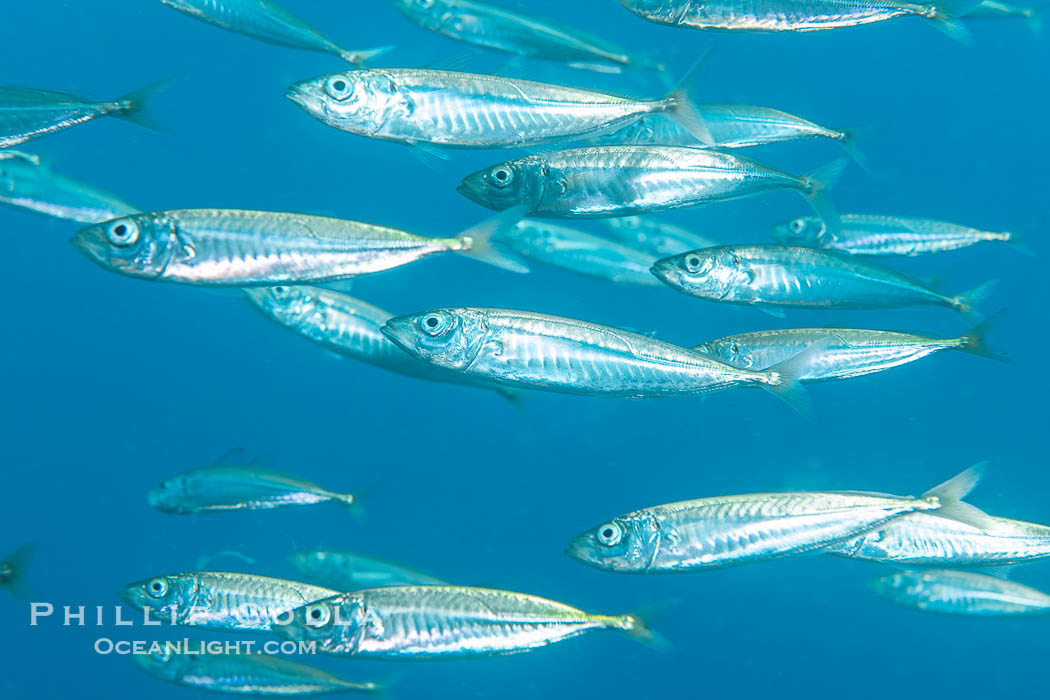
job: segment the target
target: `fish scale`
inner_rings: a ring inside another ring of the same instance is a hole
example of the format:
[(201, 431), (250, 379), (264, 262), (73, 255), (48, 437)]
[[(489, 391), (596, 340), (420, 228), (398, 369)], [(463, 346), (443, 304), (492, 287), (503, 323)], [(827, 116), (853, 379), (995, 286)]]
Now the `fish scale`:
[(873, 582), (873, 589), (879, 595), (896, 604), (929, 612), (968, 615), (1037, 615), (1050, 613), (1050, 596), (1023, 584), (974, 572), (949, 570), (929, 570), (920, 572), (903, 572), (886, 576)]

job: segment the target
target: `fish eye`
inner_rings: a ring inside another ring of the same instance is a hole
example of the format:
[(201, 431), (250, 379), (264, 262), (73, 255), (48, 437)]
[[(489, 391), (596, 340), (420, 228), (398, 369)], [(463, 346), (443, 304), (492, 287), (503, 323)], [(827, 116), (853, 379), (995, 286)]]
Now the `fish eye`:
[(139, 227), (137, 223), (130, 219), (124, 219), (110, 222), (106, 230), (107, 237), (110, 243), (119, 247), (125, 247), (133, 244), (138, 240), (139, 234)]
[(167, 595), (169, 589), (169, 585), (167, 580), (163, 578), (155, 578), (148, 582), (146, 589), (149, 596), (155, 599), (160, 599)]
[(790, 230), (794, 233), (799, 235), (803, 233), (805, 226), (805, 221), (802, 219), (794, 219), (790, 224)]
[(306, 624), (312, 627), (320, 628), (325, 626), (331, 618), (332, 613), (330, 604), (324, 603), (317, 603), (311, 605), (306, 608), (305, 615)]
[(699, 255), (693, 254), (688, 254), (684, 261), (685, 266), (688, 272), (693, 273), (697, 273), (702, 269), (703, 261)]
[(345, 78), (341, 76), (331, 76), (325, 82), (325, 91), (332, 99), (339, 100), (344, 100), (351, 96), (353, 90), (349, 81)]
[(612, 522), (604, 525), (598, 528), (597, 535), (598, 542), (604, 546), (611, 547), (616, 545), (621, 541), (623, 534), (623, 529), (619, 524)]
[(173, 657), (171, 650), (166, 644), (165, 647), (156, 651), (151, 654), (152, 658), (160, 662), (165, 663), (169, 662)]
[(446, 315), (438, 313), (431, 313), (422, 317), (420, 324), (424, 332), (433, 337), (439, 336), (447, 330), (449, 325), (449, 320)]
[(282, 299), (286, 298), (290, 295), (290, 291), (289, 287), (281, 285), (282, 286), (276, 286), (271, 288), (271, 292), (274, 297), (278, 299)]
[(416, 5), (422, 9), (429, 9), (434, 6), (436, 0), (416, 0)]
[(514, 173), (509, 167), (501, 166), (494, 169), (491, 174), (491, 178), (497, 187), (505, 187), (511, 184), (514, 179)]

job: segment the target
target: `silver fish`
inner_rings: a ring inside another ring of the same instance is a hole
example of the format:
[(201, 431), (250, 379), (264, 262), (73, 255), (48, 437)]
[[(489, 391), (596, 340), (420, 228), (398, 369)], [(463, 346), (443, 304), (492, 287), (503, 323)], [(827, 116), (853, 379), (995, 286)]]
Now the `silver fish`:
[(741, 245), (702, 249), (657, 261), (652, 270), (654, 275), (683, 293), (713, 301), (760, 306), (814, 308), (892, 308), (925, 305), (945, 306), (971, 317), (976, 307), (994, 288), (994, 280), (966, 293), (951, 297), (943, 295), (900, 273), (844, 254), (815, 249), (775, 245), (753, 246)]
[(300, 18), (287, 11), (270, 0), (161, 0), (164, 4), (195, 18), (233, 32), (275, 45), (332, 54), (352, 64), (361, 64), (388, 51), (393, 47), (351, 51), (343, 49), (324, 36)]
[(648, 271), (657, 258), (652, 254), (612, 242), (604, 238), (568, 227), (535, 220), (525, 220), (518, 223), (515, 228), (493, 239), (524, 257), (582, 275), (617, 283), (647, 286), (659, 286), (660, 282)]
[(789, 359), (821, 339), (830, 339), (824, 351), (813, 358), (801, 377), (801, 381), (817, 381), (853, 378), (883, 371), (910, 363), (944, 350), (957, 350), (997, 360), (1004, 359), (987, 346), (985, 337), (990, 329), (999, 319), (998, 315), (980, 324), (958, 338), (939, 339), (907, 333), (877, 330), (826, 328), (772, 330), (732, 335), (695, 346), (693, 350), (735, 367), (743, 369), (762, 370)]
[(332, 492), (296, 477), (248, 466), (217, 465), (188, 471), (174, 476), (149, 492), (148, 499), (151, 506), (162, 512), (173, 514), (191, 514), (240, 510), (263, 510), (295, 505), (309, 505), (327, 502), (336, 502), (348, 506), (355, 505), (354, 495)]
[(609, 237), (627, 246), (645, 251), (659, 258), (667, 257), (699, 248), (710, 247), (718, 245), (713, 239), (668, 222), (648, 217), (630, 216), (629, 217), (602, 219)]
[(1050, 613), (1050, 596), (1026, 585), (974, 572), (949, 570), (930, 570), (919, 572), (901, 572), (883, 577), (872, 582), (872, 589), (880, 596), (895, 604), (928, 612), (964, 615), (991, 616), (1041, 615)]
[(405, 567), (378, 559), (345, 551), (314, 550), (293, 553), (290, 558), (291, 563), (301, 574), (319, 585), (342, 591), (350, 591), (378, 587), (412, 585), (444, 585), (443, 581)]
[(955, 224), (925, 219), (867, 214), (842, 214), (840, 231), (830, 235), (821, 221), (814, 217), (802, 217), (774, 227), (773, 238), (784, 244), (812, 247), (858, 255), (879, 256), (915, 256), (957, 250), (988, 241), (1016, 242), (1016, 236), (1007, 232), (990, 232)]
[(906, 513), (951, 509), (972, 487), (980, 475), (968, 470), (917, 498), (857, 492), (803, 492), (763, 493), (700, 499), (642, 509), (613, 519), (572, 539), (566, 554), (591, 567), (618, 573), (648, 573), (692, 571), (733, 566), (819, 550), (878, 527)]
[(636, 333), (576, 320), (522, 311), (474, 308), (449, 308), (395, 318), (384, 324), (383, 333), (406, 351), (424, 361), (489, 381), (516, 387), (555, 392), (593, 396), (643, 398), (695, 395), (736, 386), (759, 386), (787, 400), (799, 402), (805, 399), (796, 383), (797, 373), (808, 361), (811, 349), (783, 364), (763, 372), (735, 369), (692, 351)]
[(1042, 31), (1042, 22), (1043, 8), (1017, 5), (996, 0), (983, 0), (975, 9), (965, 15), (967, 19), (992, 19), (1008, 17), (1019, 17), (1025, 19), (1028, 27), (1034, 34), (1039, 35)]
[(160, 576), (128, 585), (119, 595), (123, 602), (140, 611), (149, 610), (150, 619), (177, 625), (224, 631), (268, 631), (288, 621), (291, 611), (308, 603), (337, 595), (338, 591), (302, 583), (247, 574), (219, 572), (191, 572)]
[(19, 597), (24, 597), (24, 572), (31, 554), (31, 546), (24, 545), (4, 560), (0, 560), (0, 590), (6, 590)]
[(520, 219), (520, 212), (493, 218), (455, 238), (428, 238), (391, 228), (340, 219), (301, 214), (235, 210), (199, 209), (146, 213), (117, 219), (81, 230), (71, 242), (80, 252), (103, 268), (136, 278), (201, 285), (254, 286), (331, 281), (388, 270), (436, 253), (457, 252), (518, 272), (528, 270), (492, 249), (488, 242), (493, 234)]
[(459, 373), (449, 371), (421, 362), (407, 354), (383, 335), (381, 329), (384, 323), (395, 315), (348, 295), (334, 291), (310, 286), (275, 286), (250, 288), (244, 290), (253, 305), (267, 317), (334, 352), (404, 376), (440, 382), (489, 389), (497, 392), (513, 403), (519, 397), (504, 388), (473, 381)]
[(496, 211), (524, 205), (530, 216), (548, 218), (592, 217), (618, 217), (690, 207), (755, 195), (778, 189), (795, 190), (807, 199), (820, 216), (835, 228), (838, 216), (827, 197), (827, 189), (841, 173), (846, 161), (836, 161), (807, 176), (795, 176), (780, 172), (756, 161), (718, 151), (664, 146), (608, 146), (565, 150), (544, 156), (528, 156), (490, 167), (467, 176), (457, 191), (476, 203)]
[(164, 81), (147, 87), (110, 102), (95, 102), (64, 93), (30, 88), (0, 86), (0, 148), (6, 148), (105, 116), (112, 116), (149, 127), (153, 124), (145, 111), (145, 102), (168, 84)]
[(707, 30), (767, 32), (806, 32), (855, 26), (884, 21), (899, 17), (914, 16), (930, 19), (938, 28), (965, 44), (969, 39), (969, 34), (956, 18), (973, 9), (981, 0), (942, 0), (936, 5), (915, 4), (896, 0), (758, 0), (750, 3), (739, 0), (619, 0), (623, 6), (643, 18), (661, 24)]
[(631, 56), (627, 50), (593, 34), (520, 11), (474, 0), (394, 0), (395, 6), (410, 20), (426, 29), (466, 43), (515, 55), (564, 63), (571, 67), (606, 73), (619, 73), (628, 68), (640, 67), (664, 70), (663, 65)]
[(378, 693), (383, 689), (376, 683), (357, 683), (344, 680), (321, 670), (283, 658), (266, 654), (238, 653), (200, 653), (196, 651), (180, 651), (172, 645), (158, 643), (159, 649), (148, 653), (134, 653), (131, 660), (150, 676), (173, 684), (226, 694), (296, 697), (348, 692)]
[(286, 96), (315, 118), (335, 128), (361, 136), (413, 145), (470, 148), (503, 148), (533, 146), (588, 137), (623, 126), (647, 114), (660, 113), (678, 121), (701, 142), (711, 140), (684, 86), (661, 100), (635, 100), (596, 91), (506, 77), (426, 69), (379, 69), (334, 73), (298, 83), (291, 87)]
[(380, 588), (347, 593), (305, 605), (295, 611), (293, 623), (276, 628), (277, 633), (289, 639), (317, 641), (319, 652), (370, 658), (413, 658), (496, 655), (520, 652), (544, 646), (597, 629), (612, 629), (646, 642), (654, 638), (640, 618), (632, 615), (607, 616), (591, 614), (569, 606), (532, 595), (479, 588), (444, 586), (408, 586)]
[(57, 173), (50, 168), (21, 158), (13, 158), (6, 162), (0, 162), (0, 203), (62, 219), (85, 223), (96, 223), (138, 212), (137, 208), (110, 194), (91, 185)]

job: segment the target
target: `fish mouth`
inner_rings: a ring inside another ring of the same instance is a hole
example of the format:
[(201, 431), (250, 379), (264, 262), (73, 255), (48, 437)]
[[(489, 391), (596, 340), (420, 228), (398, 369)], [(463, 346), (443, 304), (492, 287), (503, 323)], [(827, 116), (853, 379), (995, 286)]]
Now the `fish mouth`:
[(389, 340), (406, 352), (411, 352), (412, 346), (410, 340), (412, 336), (411, 332), (407, 327), (406, 321), (399, 319), (391, 319), (384, 324), (380, 329), (381, 333)]
[(649, 270), (652, 275), (661, 281), (668, 282), (670, 278), (671, 264), (664, 260), (658, 260), (650, 266)]
[(304, 110), (312, 113), (317, 111), (317, 102), (307, 84), (303, 83), (295, 83), (288, 88), (286, 92), (285, 97)]
[(104, 240), (97, 233), (90, 229), (86, 229), (80, 231), (70, 239), (70, 244), (87, 258), (97, 263), (100, 263), (107, 258), (108, 246)]

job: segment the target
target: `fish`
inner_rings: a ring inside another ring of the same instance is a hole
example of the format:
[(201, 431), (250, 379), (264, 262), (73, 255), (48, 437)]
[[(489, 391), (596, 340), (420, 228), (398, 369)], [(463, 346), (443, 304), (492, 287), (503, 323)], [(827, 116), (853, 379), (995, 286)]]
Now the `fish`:
[(693, 350), (739, 369), (763, 370), (789, 359), (818, 341), (827, 338), (831, 341), (820, 356), (813, 357), (809, 366), (800, 377), (800, 381), (819, 381), (847, 379), (879, 372), (910, 363), (944, 350), (956, 350), (1005, 362), (1004, 357), (987, 346), (986, 336), (1001, 317), (998, 313), (960, 337), (943, 339), (901, 332), (862, 329), (820, 328), (782, 329), (732, 335), (695, 346)]
[(506, 7), (474, 0), (394, 0), (394, 4), (406, 18), (423, 28), (469, 44), (519, 56), (563, 63), (570, 67), (605, 73), (620, 73), (632, 68), (648, 68), (659, 71), (666, 70), (663, 65), (631, 55), (628, 50), (601, 37), (582, 30)]
[(457, 190), (463, 195), (481, 206), (498, 211), (523, 206), (530, 216), (544, 218), (599, 218), (635, 215), (709, 204), (784, 189), (797, 191), (808, 200), (818, 214), (836, 231), (838, 216), (827, 195), (828, 187), (838, 179), (845, 165), (845, 160), (833, 162), (809, 175), (797, 176), (786, 174), (753, 160), (719, 151), (665, 146), (607, 146), (562, 150), (542, 156), (533, 155), (505, 162), (468, 175)]
[(647, 643), (656, 637), (637, 615), (596, 615), (553, 601), (527, 594), (480, 588), (449, 586), (395, 586), (346, 593), (299, 607), (292, 622), (275, 630), (280, 636), (296, 641), (316, 641), (318, 652), (364, 658), (397, 659), (499, 655), (528, 651), (599, 629), (615, 630)]
[(494, 241), (507, 247), (527, 259), (537, 261), (581, 275), (615, 283), (645, 286), (660, 286), (660, 282), (650, 274), (649, 269), (657, 258), (652, 254), (610, 241), (600, 236), (564, 226), (536, 220), (525, 220), (520, 222), (511, 230), (500, 234)]
[(174, 684), (213, 692), (242, 695), (307, 696), (347, 692), (378, 694), (383, 690), (380, 685), (371, 682), (361, 683), (347, 681), (321, 670), (280, 657), (268, 654), (227, 652), (217, 653), (184, 652), (169, 644), (157, 644), (160, 648), (147, 653), (133, 653), (131, 657), (134, 663), (150, 676)]
[(444, 581), (399, 565), (351, 552), (324, 550), (296, 551), (288, 558), (294, 567), (309, 580), (323, 586), (342, 591), (349, 591), (379, 587), (413, 585), (444, 585)]
[(659, 113), (677, 121), (701, 142), (711, 140), (688, 93), (692, 72), (672, 93), (660, 100), (638, 100), (586, 89), (499, 76), (430, 69), (376, 69), (333, 73), (293, 84), (285, 96), (313, 117), (337, 129), (361, 136), (419, 147), (442, 157), (447, 156), (437, 148), (518, 148), (580, 139), (619, 128), (647, 114)]
[(928, 612), (961, 615), (992, 616), (1042, 615), (1050, 613), (1050, 596), (1029, 586), (976, 572), (951, 570), (929, 570), (918, 572), (904, 571), (882, 577), (872, 582), (871, 588), (879, 596), (895, 604)]
[(760, 0), (753, 2), (738, 0), (619, 0), (623, 6), (640, 17), (659, 24), (708, 30), (743, 32), (807, 32), (857, 26), (908, 16), (922, 17), (931, 20), (935, 26), (961, 43), (970, 43), (969, 33), (957, 17), (968, 14), (981, 0), (936, 0), (935, 4), (910, 3), (899, 0)]
[(1019, 17), (1025, 19), (1027, 25), (1032, 32), (1037, 35), (1042, 34), (1042, 22), (1043, 8), (1017, 5), (996, 0), (983, 0), (976, 8), (966, 14), (966, 19), (991, 19), (1009, 17)]
[(49, 167), (21, 158), (13, 158), (0, 164), (0, 203), (61, 219), (84, 223), (96, 223), (136, 213), (138, 208), (92, 185), (55, 172)]
[(168, 81), (162, 81), (109, 102), (97, 102), (65, 93), (40, 89), (10, 86), (0, 86), (0, 149), (7, 148), (102, 117), (111, 116), (150, 128), (154, 128), (152, 119), (146, 111), (145, 104), (156, 94), (167, 86)]
[(602, 219), (608, 237), (624, 245), (644, 251), (661, 258), (701, 248), (719, 245), (715, 240), (677, 225), (651, 217), (629, 216), (627, 217)]
[(831, 308), (873, 309), (933, 305), (945, 306), (967, 317), (975, 317), (977, 306), (991, 293), (997, 281), (993, 279), (968, 292), (955, 296), (946, 296), (901, 273), (841, 253), (808, 248), (777, 245), (738, 245), (702, 249), (658, 260), (652, 268), (653, 274), (673, 288), (683, 293), (713, 301), (762, 307)]
[(162, 3), (185, 14), (218, 27), (268, 43), (285, 47), (332, 54), (352, 64), (363, 64), (391, 50), (391, 46), (365, 50), (344, 50), (301, 19), (270, 0), (161, 0)]
[(336, 353), (403, 376), (425, 380), (486, 389), (496, 392), (512, 403), (517, 402), (519, 396), (505, 388), (465, 378), (462, 374), (441, 369), (422, 362), (410, 356), (383, 335), (380, 329), (394, 314), (337, 291), (307, 286), (284, 286), (247, 288), (243, 290), (253, 306), (269, 319)]
[(337, 595), (338, 591), (303, 583), (248, 574), (221, 572), (189, 572), (159, 576), (127, 585), (119, 596), (124, 603), (139, 611), (149, 611), (150, 620), (217, 631), (232, 631), (267, 632), (288, 621), (290, 612), (308, 603)]
[(490, 219), (454, 238), (427, 238), (396, 229), (341, 219), (292, 213), (214, 209), (197, 209), (153, 212), (124, 217), (82, 229), (70, 242), (90, 260), (107, 270), (140, 279), (197, 285), (254, 286), (327, 282), (388, 270), (437, 253), (457, 252), (515, 272), (528, 271), (519, 262), (508, 259), (489, 245), (489, 238), (503, 227), (512, 225), (521, 217), (519, 212)]
[(25, 597), (25, 572), (32, 550), (30, 545), (24, 545), (0, 562), (0, 590), (6, 590), (20, 598)]
[(829, 234), (821, 221), (814, 217), (801, 217), (775, 227), (772, 234), (774, 239), (782, 244), (817, 248), (857, 255), (874, 256), (916, 256), (963, 249), (983, 242), (1001, 241), (1017, 244), (1017, 236), (1008, 232), (984, 231), (960, 225), (926, 219), (866, 214), (843, 214), (841, 218), (842, 226), (834, 235)]
[(215, 465), (180, 473), (148, 492), (149, 505), (162, 512), (172, 514), (192, 514), (241, 510), (266, 510), (287, 506), (310, 505), (327, 502), (336, 502), (349, 507), (358, 504), (354, 494), (334, 493), (300, 478), (249, 466)]
[[(831, 128), (779, 110), (757, 105), (701, 103), (696, 108), (711, 135), (712, 142), (709, 147), (724, 149), (743, 148), (815, 138), (825, 138), (839, 143), (843, 149), (857, 160), (865, 162), (856, 144), (858, 132)], [(623, 128), (598, 138), (598, 143), (608, 145), (658, 145), (695, 147), (696, 139), (674, 122), (658, 116), (646, 116)]]
[(973, 487), (981, 474), (969, 469), (917, 498), (849, 491), (762, 493), (699, 499), (646, 508), (620, 516), (581, 534), (572, 540), (565, 554), (577, 561), (604, 571), (635, 574), (695, 571), (735, 566), (816, 551), (849, 539), (912, 512), (950, 511)]
[(421, 360), (478, 378), (519, 388), (600, 397), (645, 398), (698, 395), (731, 387), (760, 386), (800, 409), (805, 409), (805, 395), (797, 384), (798, 373), (809, 361), (810, 353), (819, 350), (820, 345), (766, 371), (738, 370), (681, 347), (626, 330), (571, 319), (525, 311), (477, 308), (447, 308), (393, 318), (383, 326), (382, 332), (405, 351)]

